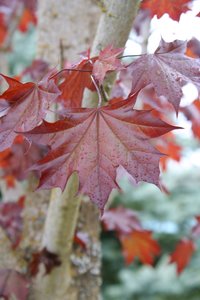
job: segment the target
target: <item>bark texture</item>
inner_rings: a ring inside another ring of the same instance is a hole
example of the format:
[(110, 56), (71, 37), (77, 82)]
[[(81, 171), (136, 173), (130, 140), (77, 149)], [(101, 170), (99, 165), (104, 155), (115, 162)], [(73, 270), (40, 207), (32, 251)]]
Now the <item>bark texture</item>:
[(100, 299), (100, 289), (102, 281), (101, 278), (101, 256), (100, 233), (101, 229), (99, 219), (99, 210), (87, 197), (83, 197), (78, 220), (77, 229), (80, 233), (84, 234), (87, 241), (85, 249), (77, 245), (74, 245), (72, 255), (71, 254), (72, 269), (71, 267), (73, 279), (70, 286), (69, 293), (71, 296), (70, 300), (84, 300), (91, 299), (95, 300)]
[(104, 3), (105, 7), (105, 11), (102, 15), (100, 20), (95, 38), (93, 43), (92, 50), (92, 55), (96, 55), (102, 49), (108, 45), (112, 45), (115, 47), (124, 47), (129, 35), (133, 22), (138, 10), (139, 5), (142, 0), (105, 0)]
[(51, 273), (45, 275), (45, 270), (42, 265), (40, 272), (35, 280), (30, 299), (35, 299), (39, 300), (46, 299), (51, 300), (58, 299), (68, 299), (68, 289), (71, 282), (70, 265), (70, 257), (72, 244), (74, 236), (79, 208), (80, 197), (77, 197), (78, 187), (78, 175), (74, 172), (69, 179), (66, 188), (62, 194), (59, 188), (52, 191), (47, 217), (45, 223), (44, 233), (42, 243), (42, 247), (47, 249), (48, 251), (57, 255), (61, 264), (53, 269)]
[(100, 10), (97, 4), (98, 1), (90, 0), (76, 0), (72, 1), (68, 0), (60, 0), (56, 1), (52, 0), (39, 0), (39, 6), (38, 17), (39, 21), (38, 42), (38, 56), (51, 63), (52, 66), (60, 66), (61, 60), (62, 58), (59, 50), (62, 43), (63, 56), (72, 63), (74, 59), (78, 57), (78, 53), (84, 51), (91, 46), (97, 26), (100, 14)]

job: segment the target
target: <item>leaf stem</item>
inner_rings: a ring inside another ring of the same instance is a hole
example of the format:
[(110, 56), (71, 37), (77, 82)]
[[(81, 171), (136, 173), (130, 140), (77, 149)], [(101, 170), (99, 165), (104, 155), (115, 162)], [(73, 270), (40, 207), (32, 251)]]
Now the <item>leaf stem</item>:
[(118, 59), (120, 59), (128, 57), (136, 57), (144, 55), (145, 54), (139, 54), (137, 55), (123, 55), (118, 57)]
[(53, 78), (61, 74), (62, 72), (67, 71), (72, 71), (85, 72), (92, 73), (92, 70), (86, 70), (78, 69), (70, 68), (67, 68), (63, 69), (58, 72), (50, 77), (51, 78)]
[(102, 96), (100, 90), (100, 88), (94, 76), (92, 75), (91, 74), (91, 78), (94, 85), (96, 89), (98, 96), (98, 101), (99, 99), (98, 103), (98, 107), (101, 107), (102, 105)]

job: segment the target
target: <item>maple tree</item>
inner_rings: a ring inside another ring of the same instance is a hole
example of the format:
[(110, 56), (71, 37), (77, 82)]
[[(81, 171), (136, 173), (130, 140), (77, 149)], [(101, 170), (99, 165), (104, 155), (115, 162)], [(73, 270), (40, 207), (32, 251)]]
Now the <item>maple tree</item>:
[[(135, 187), (141, 182), (153, 183), (161, 188), (159, 162), (166, 170), (167, 166), (166, 160), (170, 157), (179, 162), (182, 148), (176, 144), (172, 130), (181, 128), (173, 124), (167, 112), (178, 114), (181, 110), (192, 123), (192, 129), (195, 136), (200, 137), (199, 128), (199, 100), (195, 100), (189, 107), (179, 108), (183, 94), (182, 87), (190, 82), (200, 90), (200, 61), (197, 54), (188, 56), (186, 42), (178, 40), (167, 43), (162, 39), (154, 54), (143, 54), (127, 63), (123, 54), (124, 48), (108, 44), (99, 51), (98, 55), (91, 55), (89, 51), (81, 53), (81, 60), (74, 64), (66, 63), (66, 68), (59, 70), (49, 68), (45, 62), (38, 60), (15, 78), (0, 73), (2, 81), (7, 83), (8, 87), (0, 96), (0, 166), (3, 171), (2, 178), (6, 179), (8, 184), (13, 185), (15, 180), (27, 179), (30, 171), (34, 171), (39, 181), (38, 189), (53, 189), (58, 187), (64, 192), (71, 175), (76, 173), (78, 177), (78, 195), (87, 196), (101, 211), (103, 228), (108, 231), (115, 231), (121, 245), (126, 264), (132, 263), (136, 257), (144, 264), (154, 265), (154, 257), (160, 255), (161, 249), (152, 232), (143, 227), (136, 213), (124, 208), (105, 209), (109, 196), (113, 189), (119, 189), (118, 179), (127, 176)], [(27, 287), (31, 278), (38, 274), (40, 264), (44, 265), (46, 276), (62, 265), (62, 261), (57, 253), (50, 251), (45, 245), (41, 251), (34, 253), (29, 257), (28, 276), (24, 276), (12, 270), (2, 270), (0, 276), (0, 296), (8, 299), (13, 294), (20, 299), (27, 299)], [(9, 21), (19, 13), (19, 7), (23, 7), (17, 26), (21, 31), (26, 31), (30, 22), (36, 25), (35, 7), (36, 1), (27, 1), (17, 0), (1, 5), (8, 8), (7, 13), (0, 16), (2, 27), (0, 34), (1, 45), (8, 47), (6, 39), (9, 34)], [(0, 203), (0, 225), (4, 229), (14, 248), (19, 246), (22, 232), (22, 214), (25, 196), (14, 203)], [(171, 263), (177, 263), (177, 274), (183, 271), (195, 250), (195, 241), (199, 236), (199, 217), (196, 217), (197, 223), (192, 229), (190, 238), (182, 238), (169, 258)], [(154, 1), (142, 1), (141, 10), (150, 8), (150, 14), (161, 17), (166, 11), (172, 19), (178, 20), (181, 13), (189, 9), (189, 2), (181, 0), (176, 2), (163, 0), (158, 7)], [(83, 107), (86, 90), (96, 93), (98, 100), (97, 108)], [(107, 96), (106, 85), (112, 73), (118, 76), (114, 84), (112, 93), (118, 95), (113, 97)], [(87, 250), (87, 239), (78, 231), (74, 238), (75, 243), (81, 245), (83, 251)], [(20, 293), (13, 284), (14, 279), (23, 287)], [(33, 80), (23, 83), (23, 77), (28, 74)], [(53, 110), (54, 120), (48, 120)], [(141, 109), (136, 108), (139, 101)], [(18, 163), (22, 158), (24, 163)]]

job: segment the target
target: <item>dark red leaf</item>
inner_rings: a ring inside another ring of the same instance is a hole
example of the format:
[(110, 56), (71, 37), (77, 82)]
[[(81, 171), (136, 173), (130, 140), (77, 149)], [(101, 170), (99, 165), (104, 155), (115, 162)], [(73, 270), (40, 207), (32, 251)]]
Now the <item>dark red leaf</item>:
[(47, 248), (43, 248), (40, 252), (34, 253), (33, 253), (31, 262), (30, 263), (29, 267), (29, 271), (32, 276), (36, 276), (39, 270), (40, 263), (41, 264), (43, 264), (45, 268), (45, 274), (50, 274), (53, 269), (61, 265), (61, 261), (58, 255), (49, 251), (48, 250)]
[(6, 38), (7, 34), (7, 27), (5, 23), (4, 14), (0, 12), (0, 44), (1, 46), (4, 42)]
[(143, 88), (149, 84), (152, 84), (156, 92), (157, 96), (165, 96), (168, 101), (172, 104), (177, 112), (178, 112), (180, 100), (183, 95), (181, 87), (182, 88), (186, 83), (190, 82), (196, 85), (199, 90), (200, 88), (200, 59), (196, 59), (188, 57), (184, 54), (186, 47), (186, 43), (182, 41), (177, 41), (170, 43), (166, 43), (162, 40), (160, 45), (154, 54), (147, 54), (142, 56), (132, 63), (129, 67), (132, 71), (132, 92), (135, 92)]
[(22, 212), (24, 207), (24, 203), (25, 197), (23, 196), (16, 202), (6, 202), (0, 203), (0, 225), (5, 231), (8, 237), (11, 241), (14, 248), (18, 246), (19, 242), (20, 242), (23, 225)]
[(124, 68), (124, 67), (121, 62), (118, 58), (118, 56), (122, 53), (124, 49), (122, 48), (114, 48), (111, 46), (107, 46), (105, 49), (100, 52), (99, 56), (96, 60), (93, 67), (92, 73), (98, 81), (100, 85), (101, 84), (102, 84), (106, 74), (109, 71), (120, 70)]
[(3, 178), (7, 178), (7, 176), (11, 176), (18, 180), (22, 180), (26, 179), (29, 174), (27, 171), (30, 166), (37, 161), (42, 158), (44, 152), (45, 154), (46, 150), (43, 146), (43, 149), (37, 145), (33, 143), (29, 144), (26, 140), (22, 139), (23, 140), (19, 140), (18, 136), (15, 140), (11, 148), (9, 148), (0, 153), (0, 168), (2, 168), (2, 176)]
[(70, 175), (75, 171), (79, 173), (80, 187), (80, 192), (89, 196), (92, 201), (98, 205), (102, 210), (112, 189), (118, 187), (115, 181), (116, 175), (116, 169), (120, 164), (132, 175), (136, 182), (143, 181), (158, 184), (159, 178), (159, 160), (162, 154), (153, 147), (149, 139), (162, 135), (176, 128), (156, 118), (148, 111), (141, 111), (133, 110), (133, 104), (136, 100), (132, 98), (128, 100), (123, 100), (114, 104), (98, 108), (92, 109), (81, 108), (77, 109), (69, 109), (65, 111), (65, 119), (57, 122), (53, 124), (45, 122), (40, 126), (30, 132), (25, 134), (27, 138), (40, 143), (47, 143), (52, 149), (45, 158), (40, 161), (32, 168), (41, 171), (40, 187), (48, 189), (57, 186), (63, 190)]
[(50, 73), (45, 77), (37, 84), (32, 83), (30, 82), (26, 83), (22, 83), (12, 78), (2, 75), (10, 87), (0, 96), (0, 101), (7, 101), (9, 107), (6, 113), (0, 120), (0, 152), (11, 146), (18, 132), (30, 130), (37, 126), (42, 120), (45, 116), (51, 104), (53, 103), (60, 93), (55, 83), (54, 79), (49, 78), (52, 73)]
[(87, 249), (87, 245), (89, 242), (89, 237), (87, 233), (85, 232), (77, 231), (74, 237), (74, 242), (79, 245), (84, 249)]
[(64, 106), (65, 107), (81, 107), (81, 106), (83, 95), (85, 88), (87, 88), (94, 91), (96, 89), (95, 88), (92, 82), (91, 77), (93, 65), (92, 61), (88, 58), (84, 58), (81, 62), (73, 66), (72, 69), (76, 69), (81, 71), (64, 71), (63, 69), (62, 75), (64, 78), (63, 82), (59, 85), (59, 88), (61, 92), (61, 94), (59, 97), (59, 102), (61, 102)]
[(4, 269), (0, 271), (0, 297), (2, 297), (7, 300), (13, 299), (20, 300), (27, 300), (29, 292), (30, 280), (24, 275), (14, 270)]
[(115, 231), (119, 234), (126, 234), (130, 233), (134, 229), (139, 230), (141, 229), (141, 225), (139, 220), (135, 212), (132, 211), (132, 210), (121, 207), (116, 207), (118, 208), (113, 208), (106, 211), (105, 211), (103, 216), (101, 220), (102, 220), (104, 229), (110, 231)]
[(182, 107), (181, 110), (184, 113), (188, 120), (190, 120), (192, 123), (192, 129), (193, 133), (196, 138), (200, 139), (200, 100), (195, 100), (193, 103), (185, 107)]
[(157, 114), (164, 119), (166, 118), (166, 111), (169, 112), (169, 113), (174, 111), (172, 104), (168, 102), (166, 98), (162, 96), (160, 97), (157, 96), (154, 89), (152, 85), (149, 85), (143, 89), (142, 90), (140, 93), (140, 97), (143, 105), (142, 108), (145, 109), (151, 110), (151, 109), (155, 110), (161, 114)]
[(193, 226), (192, 231), (192, 237), (195, 238), (199, 238), (200, 236), (200, 216), (196, 216), (195, 219), (196, 217), (196, 224)]
[(34, 82), (38, 82), (41, 78), (45, 76), (45, 75), (49, 70), (49, 66), (47, 62), (41, 59), (35, 59), (37, 60), (33, 60), (31, 65), (24, 69), (21, 75), (19, 76), (21, 77), (25, 76), (29, 76)]

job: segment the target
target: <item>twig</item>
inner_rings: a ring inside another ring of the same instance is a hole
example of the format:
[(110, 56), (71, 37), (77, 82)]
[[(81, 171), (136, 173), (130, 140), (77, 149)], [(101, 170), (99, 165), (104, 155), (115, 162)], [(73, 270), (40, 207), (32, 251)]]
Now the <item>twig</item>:
[(98, 103), (98, 107), (101, 107), (102, 105), (102, 97), (99, 86), (97, 83), (97, 81), (96, 81), (94, 76), (92, 74), (91, 77), (92, 81), (95, 86), (98, 96), (98, 101), (99, 99)]

